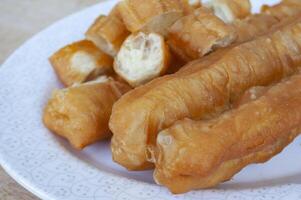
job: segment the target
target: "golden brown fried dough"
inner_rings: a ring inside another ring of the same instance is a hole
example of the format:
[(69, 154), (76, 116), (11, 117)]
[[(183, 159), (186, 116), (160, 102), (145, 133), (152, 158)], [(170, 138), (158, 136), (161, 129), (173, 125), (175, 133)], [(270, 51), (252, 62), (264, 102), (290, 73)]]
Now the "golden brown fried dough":
[[(265, 13), (250, 15), (243, 19), (235, 19), (231, 24), (227, 25), (225, 23), (225, 27), (229, 28), (231, 26), (233, 33), (237, 35), (236, 39), (227, 42), (222, 45), (217, 45), (212, 42), (218, 41), (222, 41), (218, 37), (214, 39), (216, 35), (211, 29), (204, 29), (207, 28), (203, 25), (201, 29), (197, 29), (196, 24), (196, 20), (191, 17), (192, 15), (186, 16), (177, 21), (171, 28), (169, 37), (168, 42), (171, 48), (175, 54), (183, 60), (190, 61), (205, 56), (201, 54), (198, 54), (199, 47), (207, 45), (208, 47), (212, 46), (211, 50), (217, 50), (222, 47), (226, 47), (231, 45), (236, 45), (250, 40), (267, 33), (275, 26), (279, 24), (282, 20), (277, 19), (276, 17)], [(199, 21), (201, 23), (213, 25), (219, 21), (214, 21), (217, 17), (208, 18), (206, 22), (206, 18), (202, 17)], [(204, 30), (208, 31), (207, 33), (203, 32), (203, 36), (199, 31)], [(217, 31), (218, 26), (215, 26)], [(204, 7), (199, 10), (205, 9)], [(183, 22), (185, 22), (183, 27)]]
[(249, 164), (265, 162), (283, 150), (301, 131), (301, 74), (292, 77), (288, 80), (278, 84), (272, 87), (256, 100), (245, 104), (236, 109), (230, 111), (212, 120), (206, 121), (194, 121), (186, 119), (178, 122), (171, 127), (159, 133), (157, 140), (157, 151), (155, 151), (155, 157), (156, 169), (154, 173), (154, 178), (158, 183), (168, 187), (174, 193), (182, 193), (197, 189), (213, 187), (224, 181), (228, 180)]
[(99, 48), (103, 51), (110, 55), (114, 57), (118, 53), (119, 49), (123, 42), (130, 33), (126, 28), (120, 16), (120, 14), (117, 9), (118, 8), (114, 8), (110, 14), (109, 16), (99, 16), (92, 25), (86, 33), (86, 38), (91, 41)]
[[(159, 131), (171, 126), (174, 122), (187, 117), (193, 119), (207, 119), (218, 115), (231, 107), (231, 103), (238, 99), (245, 91), (254, 86), (264, 86), (280, 80), (284, 77), (288, 76), (295, 72), (301, 64), (301, 18), (297, 18), (294, 22), (264, 36), (258, 38), (252, 41), (241, 44), (226, 51), (222, 54), (218, 53), (219, 59), (207, 60), (208, 66), (204, 65), (202, 59), (195, 61), (184, 71), (157, 79), (126, 94), (114, 105), (110, 122), (110, 128), (113, 133), (112, 144), (111, 146), (114, 160), (130, 170), (135, 170), (149, 168), (153, 166), (147, 161), (148, 153), (147, 148), (152, 148), (156, 143), (156, 138)], [(214, 58), (215, 53), (209, 55)]]
[(233, 103), (232, 108), (236, 108), (242, 105), (255, 100), (261, 97), (269, 88), (270, 87), (264, 86), (255, 86), (246, 91), (243, 95), (234, 102)]
[(153, 32), (158, 33), (162, 35), (166, 35), (168, 28), (178, 19), (183, 15), (183, 8), (181, 3), (177, 0), (163, 0), (165, 1), (157, 0), (125, 0), (120, 3), (119, 8), (122, 18), (127, 28), (132, 32), (136, 32), (140, 31), (147, 32)]
[(267, 14), (261, 13), (263, 14), (257, 14), (251, 15), (246, 18), (242, 20), (235, 20), (232, 24), (238, 36), (236, 41), (235, 42), (235, 43), (239, 43), (247, 41), (261, 35), (268, 33), (271, 29), (274, 26), (279, 23), (279, 20), (275, 17)]
[(212, 0), (208, 2), (207, 7), (212, 8), (214, 12), (214, 14), (224, 21), (226, 23), (231, 23), (236, 19), (242, 19), (246, 17), (251, 14), (251, 4), (249, 0)]
[(264, 13), (268, 14), (275, 17), (279, 20), (284, 20), (288, 17), (296, 16), (297, 15), (301, 13), (301, 1), (297, 0), (284, 0), (280, 3), (272, 6), (265, 5), (261, 8), (261, 12)]
[(70, 86), (76, 83), (82, 83), (90, 79), (96, 78), (97, 76), (109, 73), (112, 69), (113, 63), (113, 59), (108, 55), (104, 53), (100, 50), (91, 42), (86, 40), (81, 40), (83, 41), (76, 42), (61, 49), (54, 54), (50, 57), (50, 61), (56, 73), (62, 82), (66, 86)]
[(217, 48), (225, 47), (231, 44), (236, 38), (235, 31), (231, 25), (227, 25), (220, 19), (214, 15), (212, 11), (207, 8), (203, 7), (196, 9), (192, 14), (183, 17), (176, 22), (170, 27), (169, 32), (168, 39), (168, 43), (172, 50), (184, 60), (188, 61), (203, 57), (204, 56), (212, 51)]
[(78, 149), (82, 149), (86, 146), (111, 136), (108, 125), (108, 122), (110, 117), (113, 104), (121, 97), (121, 95), (130, 89), (127, 85), (102, 77), (100, 79), (83, 84), (60, 90), (55, 90), (45, 109), (43, 119), (45, 126), (55, 133), (69, 140), (72, 146)]

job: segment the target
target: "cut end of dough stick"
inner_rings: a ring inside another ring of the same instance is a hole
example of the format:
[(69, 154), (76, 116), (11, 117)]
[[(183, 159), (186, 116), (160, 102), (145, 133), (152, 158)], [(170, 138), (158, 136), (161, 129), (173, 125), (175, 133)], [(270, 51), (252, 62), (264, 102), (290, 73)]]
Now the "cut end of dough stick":
[(129, 83), (131, 86), (136, 87), (149, 81), (165, 73), (169, 65), (170, 61), (170, 56), (168, 48), (165, 43), (164, 39), (161, 35), (154, 33), (145, 33), (139, 32), (128, 37), (122, 46), (115, 60), (114, 67), (116, 73)]

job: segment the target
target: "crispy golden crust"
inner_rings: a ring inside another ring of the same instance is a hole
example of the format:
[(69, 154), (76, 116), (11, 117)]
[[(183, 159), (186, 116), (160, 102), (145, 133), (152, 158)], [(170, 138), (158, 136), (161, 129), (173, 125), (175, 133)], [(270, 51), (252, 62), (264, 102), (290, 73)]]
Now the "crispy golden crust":
[(282, 2), (273, 6), (264, 5), (261, 9), (261, 12), (275, 17), (279, 20), (284, 20), (288, 17), (291, 17), (297, 15), (301, 13), (301, 2), (298, 0), (283, 0)]
[(94, 43), (100, 49), (113, 57), (118, 53), (119, 49), (123, 42), (130, 33), (129, 33), (120, 17), (120, 13), (117, 12), (116, 7), (115, 10), (114, 8), (109, 16), (99, 16), (88, 30), (86, 33), (86, 38)]
[(242, 105), (237, 109), (232, 110), (210, 121), (198, 121), (186, 120), (180, 121), (171, 127), (159, 133), (157, 140), (157, 150), (155, 154), (156, 169), (154, 175), (155, 180), (160, 184), (167, 186), (174, 193), (183, 193), (195, 189), (212, 187), (224, 181), (228, 180), (246, 166), (252, 163), (260, 163), (268, 160), (283, 150), (301, 131), (301, 75), (295, 75), (288, 80), (272, 87), (258, 99)]
[[(243, 19), (237, 19), (231, 24), (227, 25), (210, 13), (201, 12), (208, 17), (201, 16), (200, 20), (192, 15), (194, 14), (180, 18), (170, 29), (170, 32), (168, 38), (168, 43), (173, 52), (181, 59), (185, 61), (190, 61), (204, 56), (212, 50), (216, 50), (230, 45), (231, 44), (237, 44), (242, 43), (269, 32), (271, 28), (280, 22), (276, 17), (264, 13), (251, 15)], [(220, 30), (225, 30), (224, 34), (215, 34), (213, 33)], [(221, 45), (217, 44), (224, 38), (226, 42)], [(237, 35), (236, 39), (227, 40), (228, 37), (232, 38)], [(207, 26), (197, 26), (197, 24), (207, 24)], [(198, 51), (204, 48), (203, 53)], [(226, 30), (228, 30), (228, 36), (227, 38)], [(201, 11), (207, 8), (200, 8)]]
[(182, 59), (174, 53), (170, 51), (170, 50), (169, 48), (170, 54), (170, 62), (169, 66), (170, 65), (168, 69), (167, 70), (166, 74), (173, 74), (177, 72), (186, 64), (188, 63)]
[(141, 0), (125, 0), (120, 3), (119, 8), (120, 13), (127, 28), (132, 32), (144, 31), (145, 32), (155, 32), (166, 36), (167, 29), (178, 19), (183, 15), (183, 12), (180, 1), (170, 0), (161, 1), (159, 0), (147, 0), (149, 1)]
[(56, 73), (62, 82), (66, 86), (70, 86), (76, 83), (81, 83), (86, 81), (91, 78), (92, 79), (100, 75), (108, 73), (112, 71), (113, 59), (109, 56), (100, 50), (91, 42), (86, 40), (81, 40), (83, 41), (76, 42), (61, 49), (52, 55), (49, 59)]
[(244, 42), (266, 33), (270, 31), (273, 26), (279, 23), (279, 20), (275, 17), (267, 14), (261, 13), (263, 14), (257, 14), (251, 15), (248, 17), (242, 20), (235, 20), (232, 24), (238, 36), (236, 41), (234, 42), (239, 43)]
[(242, 105), (255, 100), (261, 97), (269, 88), (270, 87), (264, 86), (255, 86), (246, 91), (242, 96), (232, 103), (232, 108), (237, 108)]
[(115, 81), (109, 80), (108, 82), (100, 83), (88, 83), (64, 89), (54, 91), (52, 96), (44, 110), (43, 121), (46, 127), (55, 133), (68, 139), (72, 146), (78, 149), (81, 149), (88, 145), (111, 136), (108, 126), (108, 122), (113, 104), (119, 99), (122, 94), (129, 90), (128, 86)]
[(170, 27), (169, 32), (168, 39), (168, 43), (172, 50), (183, 59), (187, 61), (193, 60), (202, 57), (217, 48), (223, 47), (227, 46), (233, 42), (236, 38), (235, 30), (231, 26), (226, 24), (220, 19), (214, 15), (212, 11), (204, 7), (195, 10), (192, 14), (183, 17), (177, 21), (174, 25)]
[(230, 108), (231, 103), (241, 96), (250, 87), (269, 84), (295, 72), (301, 64), (301, 23), (299, 17), (295, 22), (267, 35), (234, 47), (226, 51), (222, 54), (219, 53), (220, 58), (215, 60), (207, 60), (210, 65), (206, 66), (202, 60), (195, 61), (184, 71), (157, 79), (126, 94), (114, 105), (110, 122), (110, 128), (113, 133), (112, 144), (113, 159), (130, 170), (141, 169), (152, 166), (147, 160), (147, 146), (151, 147), (155, 145), (156, 138), (158, 131), (168, 127), (178, 120), (188, 117), (194, 119), (204, 119), (213, 117)]

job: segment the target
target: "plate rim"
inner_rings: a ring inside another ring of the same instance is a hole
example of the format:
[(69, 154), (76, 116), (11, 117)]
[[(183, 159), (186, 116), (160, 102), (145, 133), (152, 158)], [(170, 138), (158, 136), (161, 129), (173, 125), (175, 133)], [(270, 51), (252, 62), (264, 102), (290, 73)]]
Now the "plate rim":
[[(79, 11), (69, 15), (59, 20), (58, 20), (37, 33), (25, 42), (18, 48), (1, 64), (0, 71), (0, 78), (1, 76), (3, 71), (8, 67), (9, 67), (8, 63), (12, 60), (13, 60), (16, 54), (20, 51), (22, 51), (23, 47), (26, 46), (39, 37), (44, 34), (47, 30), (52, 28), (58, 24), (63, 22), (68, 19), (78, 15), (81, 15), (89, 10), (95, 7), (99, 7), (101, 5), (108, 5), (113, 3), (113, 4), (117, 2), (117, 0), (110, 0), (112, 1), (105, 0), (105, 1), (88, 7)], [(47, 193), (40, 188), (35, 186), (29, 181), (18, 175), (17, 171), (12, 168), (12, 164), (8, 163), (3, 157), (1, 151), (0, 152), (0, 164), (6, 173), (27, 190), (31, 192), (33, 194), (42, 199), (57, 200), (56, 198), (51, 195), (52, 194)], [(122, 180), (126, 180), (130, 182), (136, 182), (143, 185), (161, 188), (160, 186), (155, 185), (123, 177), (107, 172), (101, 171), (102, 174), (106, 175), (110, 175), (110, 176), (119, 178)], [(90, 167), (94, 168), (94, 165)]]

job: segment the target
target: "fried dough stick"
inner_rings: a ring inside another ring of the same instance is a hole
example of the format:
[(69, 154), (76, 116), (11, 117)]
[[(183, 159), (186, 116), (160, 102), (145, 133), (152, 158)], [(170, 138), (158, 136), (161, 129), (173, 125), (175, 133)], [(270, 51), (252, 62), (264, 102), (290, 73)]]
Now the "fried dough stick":
[(157, 138), (157, 149), (155, 157), (156, 167), (154, 174), (154, 178), (158, 183), (166, 186), (174, 193), (183, 193), (191, 190), (212, 187), (231, 178), (242, 169), (248, 165), (254, 163), (261, 163), (267, 161), (279, 153), (298, 136), (301, 131), (301, 75), (298, 74), (272, 87), (259, 98), (230, 111), (214, 119), (207, 121), (194, 121), (187, 119), (178, 122), (170, 128), (160, 132)]
[(103, 76), (96, 80), (64, 89), (54, 91), (52, 96), (44, 109), (43, 121), (46, 127), (47, 127), (55, 133), (68, 139), (72, 146), (78, 149), (81, 149), (88, 145), (111, 136), (108, 125), (108, 123), (113, 104), (118, 100), (123, 93), (127, 92), (130, 88), (128, 85), (115, 81)]
[[(190, 66), (193, 70), (186, 69), (186, 73), (178, 73), (157, 79), (126, 94), (114, 105), (110, 122), (110, 128), (113, 133), (112, 143), (111, 147), (113, 154), (113, 159), (120, 164), (131, 170), (139, 170), (153, 167), (148, 160), (148, 155), (147, 147), (151, 147), (155, 146), (157, 136), (158, 132), (172, 125), (173, 123), (186, 117), (193, 119), (204, 119), (213, 117), (228, 109), (233, 101), (240, 97), (246, 90), (254, 86), (262, 85), (263, 86), (279, 80), (295, 72), (301, 64), (301, 17), (293, 22), (269, 34), (237, 46), (216, 57), (221, 58), (209, 60), (206, 68), (203, 60), (193, 62)], [(214, 57), (214, 53), (210, 56)]]
[(232, 25), (235, 30), (237, 34), (237, 38), (235, 42), (233, 43), (241, 43), (255, 38), (258, 36), (265, 34), (269, 32), (273, 26), (274, 26), (281, 22), (275, 17), (267, 14), (261, 13), (262, 14), (257, 14), (251, 15), (242, 20), (235, 20), (232, 24)]
[(110, 74), (113, 69), (113, 59), (95, 46), (93, 43), (87, 40), (82, 40), (77, 42), (70, 44), (62, 48), (53, 54), (49, 59), (50, 62), (57, 75), (63, 84), (68, 87), (74, 84), (79, 84), (96, 78), (101, 75)]
[[(191, 61), (202, 57), (215, 50), (232, 45), (236, 45), (247, 41), (269, 32), (272, 28), (274, 26), (285, 20), (293, 15), (286, 15), (276, 16), (267, 11), (259, 14), (249, 15), (243, 19), (234, 19), (228, 24), (223, 23), (219, 18), (205, 8), (199, 8), (192, 13), (179, 19), (175, 24), (170, 27), (168, 39), (168, 43), (174, 53), (184, 60), (187, 61)], [(288, 8), (287, 3), (282, 2), (273, 7), (269, 8), (271, 11), (285, 10)], [(294, 8), (294, 10), (301, 12), (301, 6)]]
[(185, 4), (184, 0), (178, 1), (180, 0), (163, 0), (165, 1), (157, 0), (124, 0), (119, 3), (118, 8), (124, 22), (128, 30), (132, 32), (140, 32), (138, 31), (147, 32), (153, 32), (161, 34), (166, 36), (167, 29), (178, 19), (183, 15), (184, 9), (183, 4)]
[(113, 57), (115, 57), (117, 54), (123, 42), (128, 36), (130, 33), (126, 28), (126, 27), (121, 17), (121, 15), (118, 9), (119, 4), (117, 4), (112, 10), (108, 16), (104, 16), (104, 15), (99, 16), (89, 28), (86, 33), (86, 38), (91, 41), (100, 49)]
[(216, 49), (219, 48), (228, 46), (233, 43), (236, 39), (236, 35), (235, 30), (232, 26), (225, 23), (220, 19), (216, 16), (213, 13), (210, 9), (203, 7), (197, 9), (189, 15), (183, 17), (176, 22), (170, 27), (168, 37), (168, 43), (171, 49), (179, 56), (184, 60), (188, 61), (196, 59), (204, 56)]
[(173, 52), (185, 61), (190, 61), (196, 59), (201, 58), (215, 50), (235, 44), (241, 43), (253, 39), (258, 36), (265, 34), (270, 31), (272, 27), (280, 22), (278, 19), (270, 15), (264, 13), (252, 15), (242, 20), (236, 20), (231, 24), (226, 24), (212, 13), (213, 12), (205, 8), (199, 8), (189, 15), (183, 17), (176, 22), (169, 30), (168, 43)]

